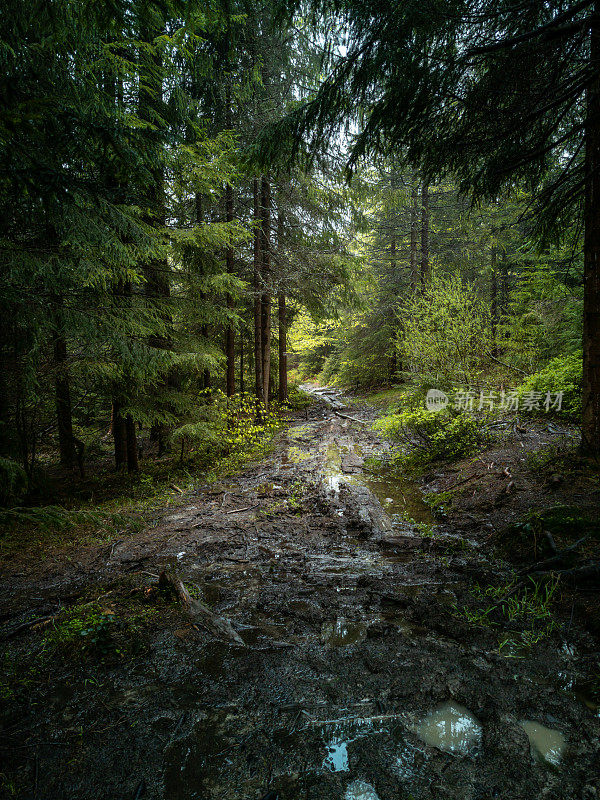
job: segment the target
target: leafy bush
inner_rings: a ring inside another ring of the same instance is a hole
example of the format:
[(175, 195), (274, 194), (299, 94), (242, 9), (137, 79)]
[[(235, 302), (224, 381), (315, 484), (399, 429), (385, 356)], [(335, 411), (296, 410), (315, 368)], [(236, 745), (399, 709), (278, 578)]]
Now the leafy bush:
[(484, 368), (486, 359), (491, 347), (491, 330), (489, 309), (477, 296), (474, 287), (463, 283), (458, 275), (447, 278), (435, 276), (421, 294), (411, 295), (402, 308), (398, 316), (402, 332), (400, 339), (402, 362), (416, 372), (432, 374), (436, 380), (459, 381), (471, 385)]
[(543, 369), (529, 376), (517, 390), (521, 399), (525, 395), (532, 392), (539, 396), (539, 409), (532, 408), (531, 413), (545, 413), (543, 404), (545, 395), (549, 392), (554, 395), (559, 392), (563, 392), (562, 406), (560, 410), (555, 410), (556, 414), (569, 419), (579, 420), (581, 413), (582, 359), (582, 351), (566, 356), (560, 356), (551, 360)]
[(53, 649), (72, 652), (93, 653), (104, 656), (110, 652), (119, 652), (113, 638), (113, 631), (116, 621), (114, 612), (102, 607), (99, 603), (95, 602), (82, 606), (77, 606), (64, 612), (52, 625), (45, 636), (46, 645)]
[(205, 403), (200, 404), (194, 420), (182, 425), (174, 431), (173, 438), (180, 447), (182, 456), (186, 453), (193, 454), (196, 459), (212, 463), (216, 460), (226, 458), (240, 461), (252, 455), (258, 455), (281, 427), (282, 423), (275, 410), (266, 411), (263, 405), (253, 396), (246, 393), (227, 398), (223, 392), (218, 389), (200, 396), (199, 400)]
[(300, 389), (296, 386), (294, 386), (289, 389), (286, 404), (288, 406), (293, 410), (301, 410), (310, 406), (313, 400), (309, 394)]
[(374, 424), (374, 428), (393, 440), (403, 442), (409, 446), (409, 451), (400, 455), (395, 461), (408, 465), (424, 465), (435, 460), (455, 460), (469, 456), (488, 439), (488, 435), (478, 420), (468, 415), (447, 408), (433, 412), (420, 408), (411, 408), (381, 418)]

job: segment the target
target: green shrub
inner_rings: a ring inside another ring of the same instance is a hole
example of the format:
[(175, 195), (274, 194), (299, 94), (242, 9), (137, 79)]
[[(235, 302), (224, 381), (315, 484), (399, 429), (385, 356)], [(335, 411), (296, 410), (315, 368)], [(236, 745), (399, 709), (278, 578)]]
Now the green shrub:
[[(529, 376), (517, 390), (521, 400), (529, 393), (534, 392), (540, 409), (532, 408), (529, 413), (546, 413), (544, 407), (544, 398), (549, 391), (553, 397), (559, 392), (563, 392), (562, 406), (560, 410), (554, 409), (553, 413), (568, 419), (579, 420), (581, 413), (582, 357), (581, 351), (570, 355), (554, 358), (541, 370)], [(523, 408), (522, 401), (519, 406)]]
[(15, 461), (5, 458), (0, 458), (0, 506), (6, 507), (20, 501), (25, 495), (28, 489), (28, 478), (24, 469)]
[(444, 277), (435, 275), (422, 292), (409, 295), (398, 315), (398, 319), (402, 332), (400, 339), (401, 361), (414, 372), (433, 374), (437, 380), (456, 381), (470, 385), (487, 368), (487, 356), (491, 349), (490, 327), (490, 313), (485, 303), (480, 300), (474, 287), (461, 281), (459, 276)]
[(180, 450), (182, 456), (193, 455), (200, 462), (204, 461), (212, 463), (219, 459), (243, 460), (260, 453), (281, 427), (283, 423), (275, 411), (266, 411), (253, 395), (246, 393), (227, 398), (221, 390), (213, 390), (209, 393), (204, 392), (199, 395), (199, 404), (195, 414), (195, 419), (182, 425), (173, 432), (173, 438)]
[(448, 408), (434, 412), (421, 408), (411, 408), (383, 417), (376, 422), (373, 427), (392, 440), (402, 442), (409, 447), (408, 451), (396, 456), (396, 463), (407, 465), (424, 465), (435, 460), (455, 460), (469, 456), (478, 449), (481, 444), (488, 440), (489, 436), (480, 421), (468, 415)]
[(286, 404), (288, 406), (293, 410), (301, 410), (310, 406), (313, 401), (312, 397), (307, 393), (295, 386), (294, 386), (289, 389)]
[(46, 646), (50, 648), (72, 653), (77, 652), (105, 655), (111, 652), (119, 652), (113, 638), (113, 632), (116, 621), (114, 612), (101, 606), (97, 601), (83, 606), (77, 606), (64, 612), (59, 617), (48, 630), (44, 637)]

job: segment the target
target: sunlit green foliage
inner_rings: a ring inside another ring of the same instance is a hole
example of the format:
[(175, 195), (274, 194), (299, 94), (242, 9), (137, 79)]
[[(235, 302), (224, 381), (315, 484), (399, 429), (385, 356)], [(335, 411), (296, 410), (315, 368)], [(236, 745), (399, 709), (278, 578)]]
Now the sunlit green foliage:
[(473, 287), (462, 283), (459, 276), (446, 279), (435, 276), (422, 293), (416, 294), (404, 304), (401, 317), (402, 333), (400, 348), (406, 362), (416, 372), (433, 374), (443, 380), (456, 380), (470, 385), (480, 376), (486, 364), (491, 347), (490, 309), (475, 295)]
[(562, 393), (561, 407), (553, 409), (550, 405), (549, 410), (552, 414), (576, 421), (580, 418), (581, 408), (582, 355), (577, 352), (571, 355), (561, 356), (553, 359), (539, 371), (531, 375), (517, 388), (521, 399), (524, 395), (537, 396), (536, 404), (539, 408), (532, 407), (530, 413), (546, 413), (544, 406), (544, 399), (549, 391), (552, 396), (553, 405), (557, 394)]
[(421, 408), (412, 408), (379, 418), (373, 427), (392, 440), (405, 446), (395, 458), (395, 464), (416, 467), (438, 460), (458, 460), (474, 453), (489, 437), (481, 423), (472, 416), (448, 408), (434, 412)]

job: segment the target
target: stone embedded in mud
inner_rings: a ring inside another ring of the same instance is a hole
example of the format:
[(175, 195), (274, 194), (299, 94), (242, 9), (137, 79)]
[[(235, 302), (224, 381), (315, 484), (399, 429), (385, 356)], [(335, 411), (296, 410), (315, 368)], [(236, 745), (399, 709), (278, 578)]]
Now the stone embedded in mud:
[(482, 729), (477, 719), (465, 707), (453, 702), (447, 702), (428, 713), (423, 719), (412, 726), (412, 731), (428, 745), (449, 753), (462, 756), (467, 755), (481, 745)]
[(346, 791), (344, 796), (344, 800), (380, 800), (375, 790), (371, 785), (364, 781), (359, 780), (355, 780), (347, 786)]
[(564, 736), (560, 731), (546, 727), (540, 723), (532, 721), (521, 721), (520, 724), (527, 735), (529, 740), (531, 753), (537, 761), (555, 767), (559, 765), (566, 748), (566, 740)]

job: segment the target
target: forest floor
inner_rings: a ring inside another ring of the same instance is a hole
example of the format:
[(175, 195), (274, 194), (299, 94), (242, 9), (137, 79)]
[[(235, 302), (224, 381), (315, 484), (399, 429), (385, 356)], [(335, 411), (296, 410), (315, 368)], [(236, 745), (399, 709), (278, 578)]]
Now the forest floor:
[[(337, 395), (312, 388), (319, 398), (280, 435), (270, 455), (220, 485), (210, 484), (186, 496), (146, 530), (109, 542), (54, 551), (35, 562), (13, 551), (1, 566), (0, 612), (3, 659), (0, 787), (7, 797), (78, 799), (259, 800), (270, 791), (269, 800), (353, 800), (539, 798), (591, 800), (600, 796), (600, 719), (597, 702), (599, 664), (598, 593), (576, 591), (552, 580), (530, 581), (516, 571), (545, 556), (535, 527), (511, 529), (534, 509), (576, 505), (599, 519), (598, 480), (581, 471), (554, 473), (555, 464), (528, 456), (556, 440), (557, 429), (540, 423), (513, 430), (475, 458), (434, 470), (422, 483), (365, 472), (365, 458), (386, 459), (390, 446), (369, 428), (377, 410), (366, 402), (346, 406)], [(164, 569), (180, 577), (192, 594), (192, 614), (157, 580)], [(563, 548), (572, 530), (554, 535), (554, 546)]]

